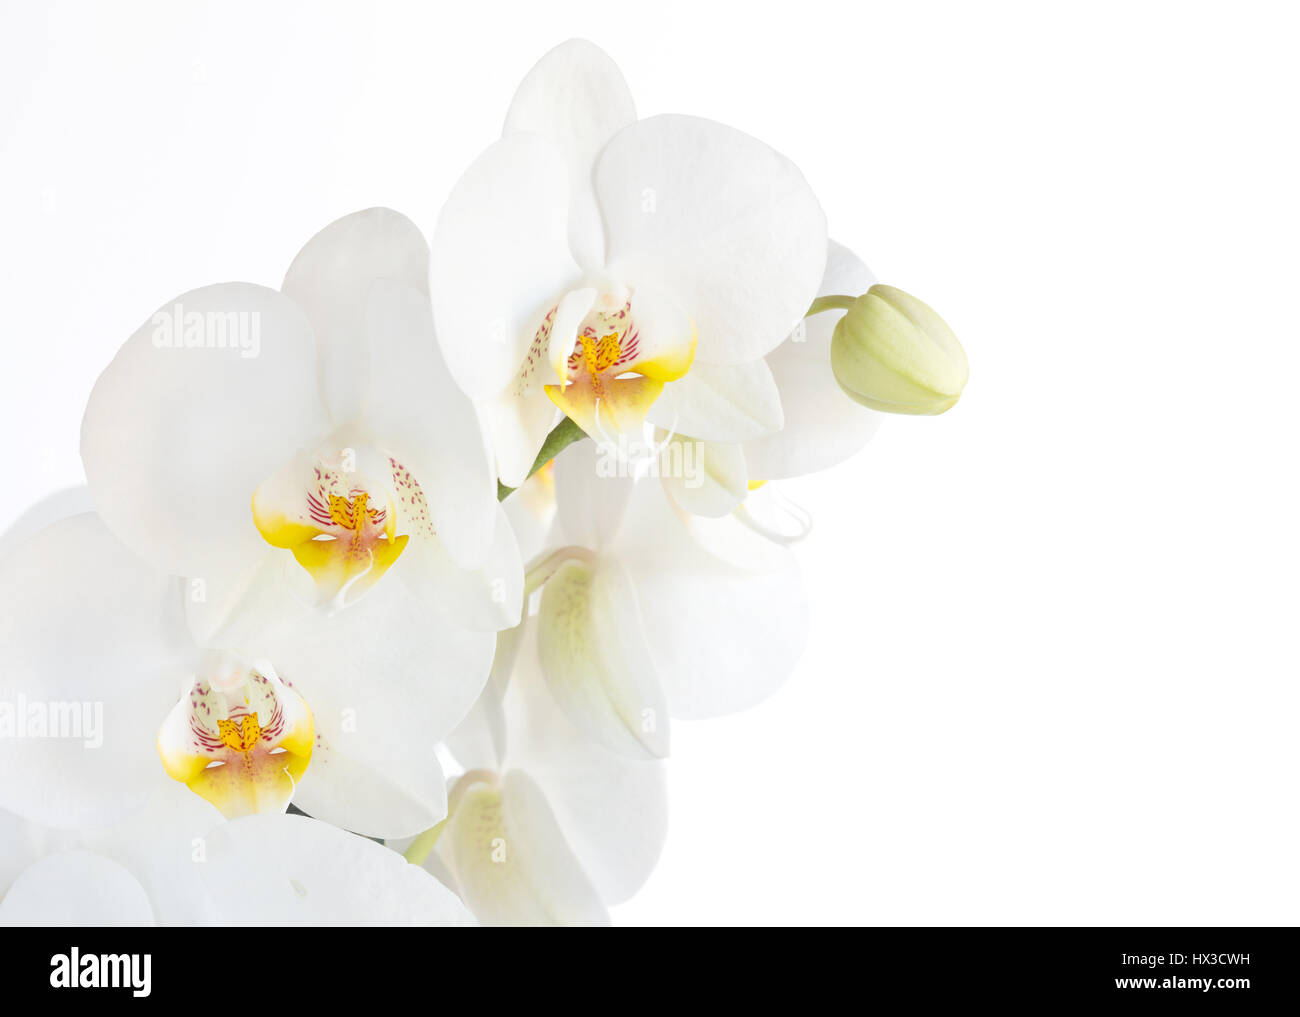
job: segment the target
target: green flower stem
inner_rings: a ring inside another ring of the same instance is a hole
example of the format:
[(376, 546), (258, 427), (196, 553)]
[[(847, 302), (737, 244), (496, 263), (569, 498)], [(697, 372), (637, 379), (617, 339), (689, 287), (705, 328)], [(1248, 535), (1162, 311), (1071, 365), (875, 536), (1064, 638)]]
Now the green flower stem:
[(450, 817), (449, 816), (437, 824), (417, 836), (408, 847), (404, 853), (406, 860), (413, 864), (422, 865), (434, 848)]
[(853, 296), (837, 295), (830, 295), (815, 299), (806, 313), (805, 318), (829, 310), (848, 310), (858, 298)]
[[(585, 433), (571, 418), (565, 417), (548, 435), (527, 476), (532, 476), (548, 462), (571, 444), (586, 437)], [(516, 489), (504, 485), (498, 482), (498, 500), (503, 501)]]

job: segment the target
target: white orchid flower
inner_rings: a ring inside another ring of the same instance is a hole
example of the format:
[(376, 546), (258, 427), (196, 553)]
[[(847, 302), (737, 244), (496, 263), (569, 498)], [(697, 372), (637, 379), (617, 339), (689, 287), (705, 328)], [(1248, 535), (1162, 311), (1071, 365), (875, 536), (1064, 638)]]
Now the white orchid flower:
[(6, 552), (0, 562), (0, 643), (6, 651), (0, 671), (0, 725), (13, 727), (0, 738), (0, 807), (45, 825), (69, 829), (111, 822), (140, 808), (172, 777), (232, 816), (284, 809), (291, 798), (308, 814), (368, 835), (400, 838), (424, 829), (445, 815), (445, 790), (434, 747), (474, 705), (490, 668), (494, 639), (490, 633), (468, 631), (421, 607), (401, 584), (385, 580), (358, 603), (332, 617), (307, 604), (271, 613), (229, 645), (199, 647), (186, 625), (184, 585), (129, 552), (94, 514), (62, 518)]
[(572, 445), (556, 461), (557, 522), (549, 550), (530, 570), (530, 584), (541, 587), (537, 618), (540, 659), (552, 696), (576, 727), (609, 750), (633, 757), (662, 757), (668, 754), (670, 717), (694, 719), (733, 713), (763, 700), (791, 673), (807, 637), (807, 610), (797, 567), (789, 549), (758, 536), (734, 519), (697, 521), (676, 511), (657, 480), (601, 476), (595, 461), (601, 452), (591, 442)]
[(430, 246), (409, 219), (380, 207), (345, 216), (315, 235), (292, 261), (280, 290), (239, 282), (199, 288), (168, 302), (124, 343), (94, 386), (81, 429), (87, 485), (33, 505), (0, 542), (0, 925), (382, 924), (601, 925), (648, 880), (664, 845), (670, 720), (718, 717), (763, 701), (791, 674), (808, 638), (807, 604), (790, 547), (811, 523), (769, 484), (843, 462), (874, 434), (883, 413), (943, 413), (960, 399), (970, 368), (955, 334), (930, 306), (875, 279), (856, 255), (828, 239), (824, 213), (797, 166), (762, 142), (716, 122), (674, 114), (639, 120), (627, 84), (609, 56), (578, 39), (549, 51), (519, 84), (499, 139), (467, 169), (441, 211)]
[(485, 925), (608, 925), (608, 907), (628, 900), (643, 884), (656, 864), (666, 836), (667, 810), (664, 765), (654, 761), (635, 760), (609, 753), (578, 731), (553, 702), (540, 672), (535, 627), (530, 621), (520, 635), (518, 661), (502, 661), (509, 681), (490, 684), (481, 703), (447, 743), (465, 771), (451, 784), (448, 821), (408, 848), (408, 856), (425, 853), (432, 839), (438, 853), (426, 858), (425, 865), (455, 888), (477, 919)]
[(202, 583), (203, 597), (191, 598), (190, 617), (201, 640), (236, 622), (236, 610), (271, 598), (313, 600), (332, 612), (356, 603), (401, 561), (401, 576), (391, 580), (420, 602), (475, 628), (492, 630), (517, 623), (522, 573), (512, 534), (498, 508), (490, 458), (472, 408), (451, 380), (437, 351), (427, 293), (428, 246), (415, 226), (394, 211), (372, 209), (344, 217), (323, 230), (295, 257), (280, 292), (243, 282), (194, 290), (165, 305), (126, 342), (95, 385), (82, 426), (82, 454), (94, 503), (109, 526), (126, 545), (164, 571)]
[(465, 172), (442, 211), (432, 239), (432, 299), (438, 335), (452, 375), (481, 411), (503, 484), (517, 487), (525, 478), (560, 410), (592, 437), (612, 445), (639, 440), (645, 420), (699, 439), (743, 442), (780, 428), (782, 415), (778, 390), (763, 357), (786, 337), (806, 313), (826, 264), (826, 225), (822, 210), (797, 167), (766, 145), (736, 130), (702, 119), (669, 114), (638, 121), (627, 86), (611, 60), (592, 44), (576, 39), (549, 52), (522, 82), (508, 113), (504, 135)]
[(261, 815), (225, 823), (213, 808), (173, 784), (125, 822), (109, 828), (71, 834), (44, 828), (0, 811), (0, 926), (268, 925), (470, 925), (474, 919), (451, 891), (400, 855), (369, 840), (303, 816)]

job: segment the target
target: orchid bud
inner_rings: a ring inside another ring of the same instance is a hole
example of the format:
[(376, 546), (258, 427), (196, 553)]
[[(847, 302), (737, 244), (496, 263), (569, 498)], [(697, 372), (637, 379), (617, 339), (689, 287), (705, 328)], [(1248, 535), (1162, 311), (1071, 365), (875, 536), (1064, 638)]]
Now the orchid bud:
[(855, 401), (878, 411), (906, 414), (941, 414), (956, 404), (970, 373), (966, 355), (955, 335), (939, 315), (923, 302), (896, 288), (878, 284), (856, 299), (835, 327), (831, 347), (831, 366), (841, 388)]

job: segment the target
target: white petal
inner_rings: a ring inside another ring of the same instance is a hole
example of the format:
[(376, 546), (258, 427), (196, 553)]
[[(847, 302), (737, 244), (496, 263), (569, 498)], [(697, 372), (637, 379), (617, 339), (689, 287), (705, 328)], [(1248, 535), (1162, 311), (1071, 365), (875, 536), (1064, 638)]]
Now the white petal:
[(744, 442), (778, 430), (784, 422), (780, 394), (770, 368), (762, 358), (741, 364), (723, 365), (696, 363), (686, 376), (668, 384), (648, 415), (651, 422), (668, 431), (707, 440), (732, 443)]
[[(253, 491), (302, 447), (314, 447), (327, 429), (319, 392), (314, 334), (304, 315), (291, 300), (274, 291), (249, 284), (233, 283), (191, 291), (166, 306), (129, 338), (95, 384), (82, 424), (81, 451), (92, 496), (107, 524), (128, 546), (167, 572), (199, 577), (239, 556), (258, 555), (265, 547), (252, 521), (250, 502)], [(190, 335), (201, 342), (227, 341), (225, 347), (181, 348), (154, 345), (173, 334), (177, 306), (184, 320), (206, 323)], [(235, 332), (218, 330), (218, 321), (243, 328), (248, 348), (228, 344)]]
[(446, 739), (446, 746), (460, 767), (466, 771), (477, 769), (498, 770), (504, 760), (508, 739), (503, 706), (503, 696), (511, 681), (523, 631), (522, 627), (504, 631), (498, 634), (491, 674), (477, 702), (460, 724)]
[(0, 902), (0, 926), (150, 926), (156, 923), (144, 888), (126, 868), (103, 856), (83, 850), (71, 850), (47, 856), (29, 867), (13, 884)]
[(94, 505), (87, 486), (82, 485), (61, 490), (46, 497), (29, 507), (0, 536), (0, 559), (11, 550), (49, 525), (61, 519), (94, 511)]
[(694, 320), (699, 335), (698, 357), (702, 362), (739, 363), (763, 356), (784, 339), (804, 315), (822, 278), (826, 255), (826, 217), (797, 166), (761, 142), (722, 124), (670, 114), (641, 121), (621, 130), (607, 145), (596, 162), (595, 183), (608, 238), (608, 269), (632, 284), (655, 283), (669, 291)]
[(498, 393), (516, 378), (544, 316), (576, 282), (580, 275), (567, 244), (569, 171), (563, 156), (547, 138), (534, 134), (515, 134), (496, 142), (473, 164), (457, 184), (441, 212), (433, 237), (430, 288), (438, 337), (450, 372), (464, 391), (475, 401)]
[(660, 485), (639, 485), (620, 542), (619, 554), (633, 582), (657, 672), (661, 678), (672, 716), (690, 720), (740, 711), (766, 698), (790, 675), (807, 639), (807, 606), (793, 554), (778, 550), (780, 566), (762, 572), (746, 571), (703, 553), (675, 516)]
[(155, 744), (158, 729), (197, 659), (186, 629), (177, 582), (152, 570), (120, 544), (98, 517), (88, 514), (61, 520), (11, 551), (0, 563), (0, 767), (0, 806), (46, 826), (69, 827), (103, 823), (140, 807), (165, 777)]
[(76, 836), (72, 832), (55, 830), (29, 821), (9, 811), (0, 809), (0, 898), (19, 875), (40, 858), (58, 851), (67, 850), (77, 846)]
[(781, 570), (786, 566), (791, 546), (806, 538), (812, 527), (812, 519), (808, 511), (786, 497), (777, 484), (766, 484), (749, 492), (741, 506), (728, 517), (710, 518), (678, 511), (676, 517), (698, 549), (744, 572), (760, 573)]
[(585, 736), (563, 715), (549, 694), (541, 674), (534, 635), (527, 642), (505, 698), (511, 739), (508, 765), (527, 772), (545, 796), (570, 847), (607, 906), (630, 898), (650, 875), (662, 850), (667, 827), (665, 763), (637, 760), (609, 752)]
[(448, 835), (455, 872), (465, 903), (484, 925), (608, 925), (608, 916), (600, 899), (566, 841), (543, 794), (523, 771), (510, 771), (499, 786), (480, 782), (467, 789), (450, 821)]
[(403, 554), (411, 559), (405, 577), (409, 587), (428, 604), (468, 629), (493, 632), (518, 625), (521, 616), (524, 576), (521, 556), (512, 528), (503, 508), (494, 499), (488, 515), (496, 524), (488, 559), (474, 570), (460, 568), (450, 557), (448, 544), (441, 540), (411, 540)]
[[(446, 814), (445, 778), (433, 752), (416, 751), (381, 739), (372, 739), (362, 748), (356, 747), (357, 736), (339, 733), (337, 724), (333, 736), (323, 735), (311, 764), (294, 794), (294, 804), (310, 816), (365, 836), (385, 839), (412, 836), (438, 823)], [(404, 772), (413, 766), (419, 769), (414, 773)]]
[(212, 905), (199, 871), (206, 862), (208, 835), (225, 821), (215, 807), (180, 783), (168, 779), (157, 789), (145, 806), (122, 822), (104, 830), (90, 831), (83, 836), (84, 846), (124, 865), (145, 889), (157, 924), (190, 926), (212, 922)]
[(716, 518), (727, 516), (744, 501), (748, 492), (748, 476), (744, 456), (739, 445), (695, 440), (678, 435), (668, 442), (660, 454), (658, 472), (669, 495), (682, 509), (695, 515)]
[(587, 40), (573, 39), (561, 44), (543, 56), (521, 82), (506, 117), (505, 133), (534, 132), (549, 136), (564, 153), (570, 166), (571, 182), (569, 240), (575, 257), (585, 269), (592, 270), (604, 264), (604, 231), (592, 183), (592, 170), (598, 152), (619, 129), (637, 120), (632, 95), (619, 69), (604, 52)]
[(309, 604), (316, 596), (313, 579), (294, 559), (289, 551), (267, 546), (261, 554), (233, 558), (229, 563), (210, 568), (205, 576), (182, 581), (183, 599), (191, 633), (197, 644), (203, 647), (222, 647), (239, 641), (241, 633), (264, 626), (264, 618), (274, 613), (283, 599), (290, 596), (289, 590), (297, 589), (296, 600)]
[[(780, 431), (748, 441), (743, 448), (752, 476), (758, 479), (780, 479), (801, 475), (838, 464), (860, 449), (877, 431), (884, 415), (863, 407), (846, 397), (835, 379), (830, 364), (830, 342), (835, 325), (845, 313), (834, 309), (807, 318), (801, 327), (766, 358), (778, 388), (785, 421)], [(847, 249), (831, 241), (826, 275), (818, 295), (862, 295), (876, 281), (865, 265)]]
[(522, 560), (529, 562), (548, 546), (548, 537), (556, 515), (555, 483), (553, 471), (543, 469), (507, 497), (502, 504), (517, 540)]
[(258, 815), (237, 820), (216, 829), (209, 838), (207, 862), (200, 869), (215, 904), (217, 924), (243, 926), (469, 925), (473, 921), (457, 898), (429, 874), (386, 847), (306, 817), (282, 815)]
[(372, 359), (372, 390), (365, 424), (377, 442), (403, 464), (418, 481), (427, 503), (430, 520), (452, 559), (466, 569), (480, 565), (491, 548), (497, 495), (494, 466), (473, 405), (453, 381), (436, 343), (429, 299), (425, 293), (405, 284), (381, 282), (372, 287), (364, 322)]
[(537, 622), (539, 654), (549, 689), (562, 710), (580, 730), (612, 751), (636, 758), (660, 758), (667, 755), (669, 734), (665, 699), (647, 642), (636, 594), (617, 561), (601, 561), (595, 568), (579, 562), (567, 562), (545, 583)]
[(554, 482), (558, 522), (564, 538), (569, 542), (595, 550), (603, 547), (619, 529), (633, 489), (633, 481), (627, 472), (613, 468), (618, 465), (608, 450), (598, 448), (594, 440), (580, 440), (563, 451), (555, 460)]
[[(822, 282), (817, 296), (836, 295), (858, 296), (864, 293), (878, 281), (865, 263), (853, 251), (834, 240), (829, 240), (827, 260)], [(843, 312), (825, 312), (833, 320), (837, 320)]]
[[(421, 864), (422, 868), (431, 875), (443, 886), (459, 896), (458, 884), (450, 867), (444, 856), (447, 851), (444, 840), (432, 850)], [(405, 851), (411, 842), (387, 842), (394, 850)]]
[(591, 287), (581, 287), (566, 293), (557, 305), (546, 352), (548, 363), (551, 369), (551, 376), (547, 377), (540, 371), (532, 375), (530, 389), (535, 389), (543, 377), (547, 383), (564, 382), (568, 379), (568, 360), (574, 349), (578, 329), (593, 306), (598, 295), (597, 290)]
[(279, 612), (284, 622), (242, 648), (246, 656), (269, 659), (278, 674), (300, 694), (314, 714), (318, 745), (293, 801), (308, 814), (366, 835), (393, 838), (415, 835), (438, 821), (445, 813), (445, 790), (434, 747), (462, 720), (480, 694), (490, 668), (495, 639), (491, 632), (469, 632), (429, 610), (410, 587), (406, 576), (416, 565), (403, 554), (378, 585), (355, 603), (332, 614), (309, 608), (294, 615), (287, 605)]
[(371, 376), (364, 316), (371, 288), (377, 280), (391, 280), (427, 294), (429, 253), (427, 243), (417, 227), (403, 215), (387, 208), (371, 208), (342, 217), (316, 234), (296, 256), (285, 277), (281, 290), (304, 310), (315, 332), (319, 348), (322, 392), (333, 423), (341, 425), (353, 422), (360, 413)]

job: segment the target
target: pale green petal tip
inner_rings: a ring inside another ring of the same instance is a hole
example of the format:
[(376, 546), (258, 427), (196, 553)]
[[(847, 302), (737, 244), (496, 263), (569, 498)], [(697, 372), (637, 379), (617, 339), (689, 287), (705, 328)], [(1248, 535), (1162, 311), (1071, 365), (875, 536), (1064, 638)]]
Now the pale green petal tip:
[(879, 411), (904, 414), (931, 415), (941, 414), (957, 403), (970, 373), (965, 353), (949, 326), (929, 306), (898, 288), (877, 284), (855, 300), (834, 330), (831, 348), (831, 367), (840, 386), (854, 401)]

